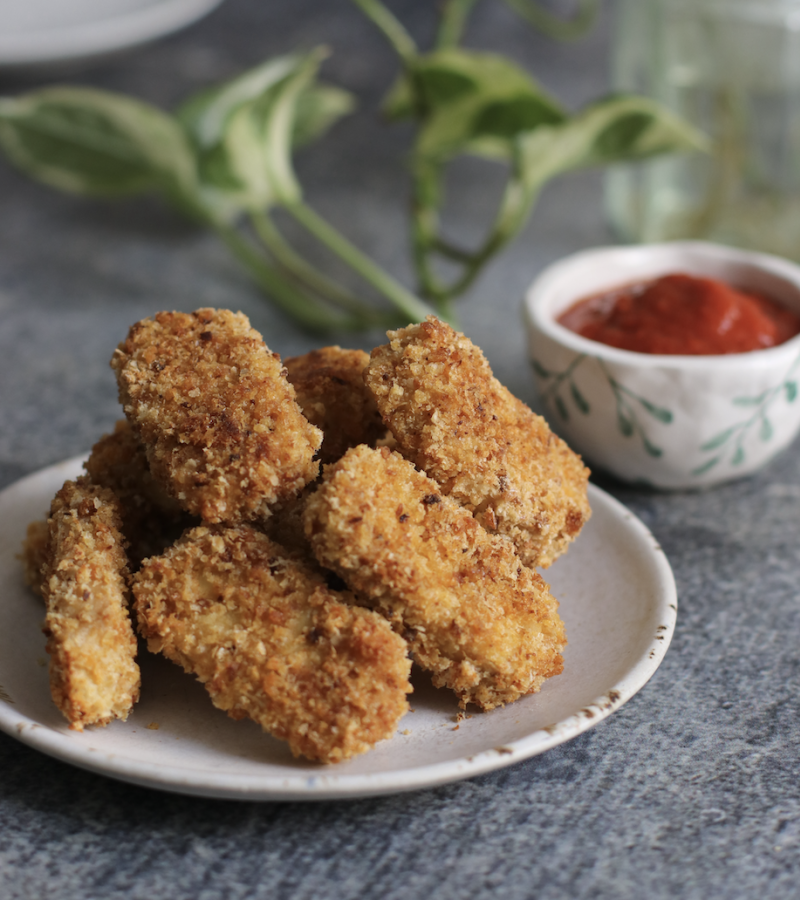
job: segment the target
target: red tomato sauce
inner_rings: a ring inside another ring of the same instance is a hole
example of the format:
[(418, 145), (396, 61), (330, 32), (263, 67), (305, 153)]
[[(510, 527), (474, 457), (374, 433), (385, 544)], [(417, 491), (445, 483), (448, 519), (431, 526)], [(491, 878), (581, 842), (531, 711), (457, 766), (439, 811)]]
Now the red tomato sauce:
[(682, 355), (715, 355), (745, 352), (767, 348), (784, 342), (800, 332), (800, 317), (767, 297), (739, 290), (721, 281), (682, 274), (670, 274), (651, 281), (627, 286), (578, 301), (557, 319), (560, 324), (589, 339), (626, 350), (655, 354)]

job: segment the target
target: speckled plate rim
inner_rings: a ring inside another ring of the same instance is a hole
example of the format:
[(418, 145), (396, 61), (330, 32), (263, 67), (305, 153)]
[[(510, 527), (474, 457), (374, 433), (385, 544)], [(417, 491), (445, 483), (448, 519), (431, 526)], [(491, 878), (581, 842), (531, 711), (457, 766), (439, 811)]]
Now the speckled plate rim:
[[(593, 484), (589, 486), (593, 517), (567, 555), (544, 573), (559, 598), (570, 641), (565, 657), (565, 673), (547, 682), (541, 693), (455, 725), (456, 705), (432, 689), (415, 703), (420, 707), (410, 738), (403, 730), (364, 756), (328, 769), (282, 756), (277, 764), (269, 763), (264, 752), (263, 774), (251, 760), (244, 764), (185, 739), (183, 746), (195, 749), (185, 766), (169, 762), (169, 746), (157, 761), (138, 758), (128, 745), (135, 713), (129, 720), (79, 734), (68, 730), (65, 723), (17, 703), (6, 689), (14, 675), (4, 654), (0, 658), (0, 730), (35, 749), (78, 767), (134, 784), (197, 796), (264, 801), (341, 799), (390, 794), (435, 786), (496, 770), (544, 752), (596, 726), (638, 692), (655, 673), (669, 646), (677, 615), (677, 592), (669, 561), (651, 533), (627, 508)], [(63, 480), (80, 473), (82, 458), (75, 458), (30, 475), (0, 492), (0, 634), (21, 628), (18, 645), (31, 644), (30, 655), (43, 654), (44, 639), (31, 624), (31, 608), (39, 602), (23, 584), (18, 555), (27, 522), (40, 517)], [(224, 717), (208, 703), (198, 715), (223, 732), (242, 725)], [(145, 734), (140, 720), (137, 741), (157, 739), (158, 732)], [(284, 745), (261, 735), (253, 724), (253, 739)], [(601, 590), (609, 599), (593, 599)], [(37, 693), (46, 694), (46, 680)], [(568, 657), (574, 644), (576, 659)], [(189, 678), (173, 667), (180, 679)]]

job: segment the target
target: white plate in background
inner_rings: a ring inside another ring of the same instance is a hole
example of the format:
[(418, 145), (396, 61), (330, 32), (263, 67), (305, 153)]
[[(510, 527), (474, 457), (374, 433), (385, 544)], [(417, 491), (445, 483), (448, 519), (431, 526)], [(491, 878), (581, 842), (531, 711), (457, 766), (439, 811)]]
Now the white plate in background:
[(565, 673), (547, 681), (541, 692), (489, 713), (472, 712), (471, 716), (457, 724), (457, 703), (450, 691), (433, 689), (423, 675), (415, 677), (410, 712), (401, 720), (397, 734), (362, 756), (331, 767), (293, 759), (285, 744), (266, 735), (253, 722), (235, 722), (213, 707), (201, 685), (165, 659), (146, 654), (142, 660), (142, 699), (127, 721), (80, 733), (71, 731), (50, 699), (41, 600), (24, 586), (18, 556), (28, 522), (45, 516), (51, 499), (64, 480), (81, 472), (81, 459), (73, 459), (31, 475), (0, 492), (0, 730), (42, 752), (85, 769), (128, 782), (186, 794), (248, 800), (312, 800), (380, 795), (434, 786), (498, 769), (545, 751), (597, 725), (643, 687), (657, 669), (672, 637), (677, 611), (675, 582), (667, 558), (647, 529), (629, 510), (597, 487), (589, 485), (593, 516), (567, 555), (544, 573), (560, 603), (569, 643), (564, 654)]
[(142, 44), (185, 27), (208, 13), (223, 0), (0, 0), (0, 67), (19, 68), (67, 63), (97, 56), (101, 56)]

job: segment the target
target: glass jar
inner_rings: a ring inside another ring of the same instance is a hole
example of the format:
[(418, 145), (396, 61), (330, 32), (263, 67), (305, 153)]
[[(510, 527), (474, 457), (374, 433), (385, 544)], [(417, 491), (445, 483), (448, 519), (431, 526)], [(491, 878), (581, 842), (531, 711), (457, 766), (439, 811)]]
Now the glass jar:
[(800, 0), (617, 0), (611, 81), (616, 91), (640, 93), (656, 98), (708, 135), (711, 152), (669, 155), (638, 164), (617, 166), (606, 175), (607, 206), (612, 225), (623, 240), (654, 241), (698, 237), (800, 259)]

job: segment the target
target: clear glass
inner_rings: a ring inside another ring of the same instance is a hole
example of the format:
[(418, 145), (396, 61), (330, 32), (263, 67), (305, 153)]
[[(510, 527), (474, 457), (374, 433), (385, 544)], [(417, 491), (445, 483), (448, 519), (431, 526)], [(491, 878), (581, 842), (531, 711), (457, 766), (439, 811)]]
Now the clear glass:
[(612, 75), (615, 90), (638, 92), (658, 99), (703, 131), (711, 139), (711, 152), (673, 155), (634, 165), (617, 166), (608, 173), (606, 184), (608, 214), (621, 239), (643, 242), (698, 237), (800, 259), (800, 0), (617, 0)]

